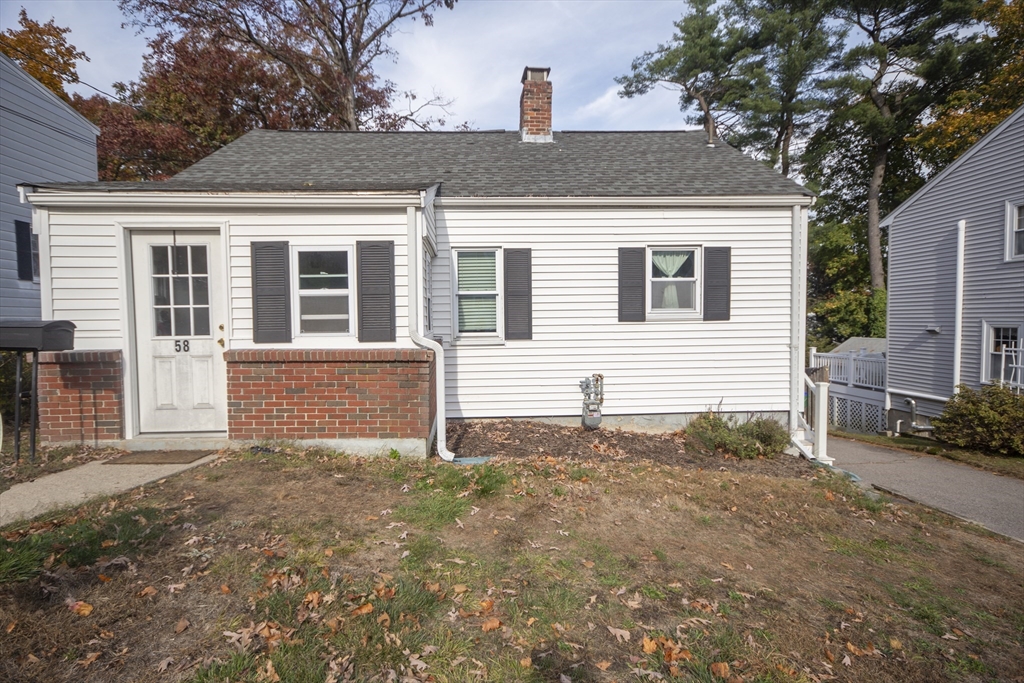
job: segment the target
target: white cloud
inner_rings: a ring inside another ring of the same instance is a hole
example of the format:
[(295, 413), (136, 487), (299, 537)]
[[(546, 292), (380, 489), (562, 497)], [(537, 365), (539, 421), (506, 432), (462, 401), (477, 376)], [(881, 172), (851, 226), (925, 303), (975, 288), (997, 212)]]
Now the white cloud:
[[(419, 22), (403, 24), (390, 40), (398, 55), (397, 61), (377, 63), (378, 76), (394, 81), (400, 90), (414, 90), (422, 101), (436, 91), (453, 100), (451, 122), (468, 121), (478, 129), (515, 129), (517, 125), (521, 70), (525, 65), (550, 67), (554, 89), (553, 126), (556, 130), (664, 129), (685, 127), (676, 94), (662, 90), (631, 100), (618, 98), (614, 78), (627, 73), (634, 57), (671, 38), (673, 24), (687, 8), (685, 2), (662, 0), (605, 0), (597, 3), (566, 0), (460, 0), (453, 10), (438, 10), (432, 28)], [(18, 9), (24, 4), (31, 18), (44, 22), (54, 16), (58, 25), (71, 27), (69, 40), (93, 60), (78, 66), (81, 79), (110, 93), (112, 82), (137, 80), (147, 39), (131, 28), (120, 28), (125, 21), (114, 0), (0, 0), (0, 30), (17, 25)], [(88, 96), (92, 91), (82, 85), (69, 88)]]

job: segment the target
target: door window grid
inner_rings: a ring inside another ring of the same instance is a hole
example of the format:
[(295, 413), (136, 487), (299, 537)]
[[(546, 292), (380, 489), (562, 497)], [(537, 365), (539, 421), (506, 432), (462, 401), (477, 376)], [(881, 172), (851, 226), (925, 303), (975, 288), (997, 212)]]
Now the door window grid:
[(156, 337), (184, 336), (210, 336), (208, 253), (206, 245), (153, 245), (151, 249), (155, 332)]

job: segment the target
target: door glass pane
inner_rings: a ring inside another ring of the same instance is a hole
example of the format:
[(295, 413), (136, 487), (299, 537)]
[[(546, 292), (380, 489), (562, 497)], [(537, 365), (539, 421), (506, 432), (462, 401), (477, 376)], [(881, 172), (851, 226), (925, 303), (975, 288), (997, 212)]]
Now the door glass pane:
[(190, 247), (192, 263), (192, 274), (207, 274), (207, 248), (203, 245), (195, 245)]
[(178, 306), (187, 305), (190, 303), (189, 289), (189, 277), (175, 277), (173, 280), (174, 305)]
[(164, 246), (153, 246), (152, 248), (153, 274), (157, 275), (169, 273), (168, 248)]
[(492, 295), (459, 295), (458, 304), (459, 332), (496, 332), (496, 297)]
[(185, 246), (172, 246), (173, 256), (173, 274), (179, 274), (186, 275), (189, 273), (188, 260), (188, 248)]
[(168, 306), (171, 304), (170, 297), (170, 282), (168, 277), (153, 277), (153, 287), (154, 305), (161, 306)]
[(158, 308), (153, 312), (155, 313), (156, 331), (156, 336), (172, 336), (171, 313), (171, 308)]
[(494, 251), (488, 252), (458, 252), (458, 291), (496, 291), (496, 255)]
[(193, 305), (209, 305), (208, 280), (206, 277), (192, 277), (193, 299)]
[(191, 334), (191, 309), (187, 307), (173, 309), (174, 313), (174, 330), (175, 336), (187, 336)]
[(198, 336), (210, 335), (209, 308), (207, 307), (196, 307), (193, 309), (194, 327), (193, 333)]

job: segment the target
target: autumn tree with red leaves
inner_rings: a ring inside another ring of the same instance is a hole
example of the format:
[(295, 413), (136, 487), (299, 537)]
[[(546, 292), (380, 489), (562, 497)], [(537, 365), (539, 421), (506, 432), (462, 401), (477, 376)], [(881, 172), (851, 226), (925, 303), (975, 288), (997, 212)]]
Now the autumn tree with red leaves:
[[(418, 19), (431, 26), (435, 9), (453, 7), (456, 0), (119, 0), (119, 7), (138, 25), (172, 33), (201, 35), (216, 43), (223, 42), (227, 47), (255, 51), (288, 75), (300, 93), (314, 104), (325, 122), (317, 127), (351, 130), (368, 128), (391, 129), (409, 124), (425, 126), (422, 116), (424, 105), (405, 114), (396, 114), (390, 107), (397, 93), (393, 83), (378, 80), (373, 67), (375, 59), (395, 55), (386, 41), (401, 21)], [(446, 104), (436, 98), (425, 104)]]

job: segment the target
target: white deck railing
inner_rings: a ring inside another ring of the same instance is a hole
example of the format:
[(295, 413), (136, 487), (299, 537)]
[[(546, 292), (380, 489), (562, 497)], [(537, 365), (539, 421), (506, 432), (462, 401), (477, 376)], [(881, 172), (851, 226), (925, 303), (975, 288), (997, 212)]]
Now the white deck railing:
[(1000, 370), (1001, 382), (1018, 392), (1024, 390), (1024, 348), (1020, 344), (1016, 345), (1003, 345), (1000, 356)]
[(822, 353), (817, 353), (815, 348), (811, 347), (810, 351), (809, 366), (814, 367), (828, 366), (829, 370), (829, 379), (831, 383), (880, 390), (885, 390), (886, 366), (886, 361), (884, 357), (859, 355), (854, 352), (836, 354)]

